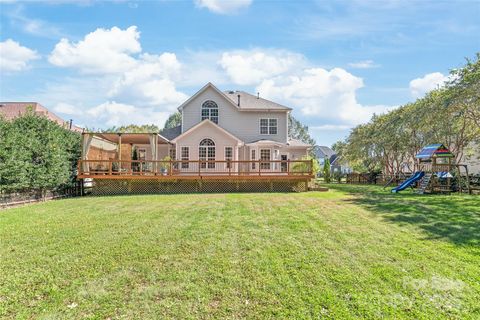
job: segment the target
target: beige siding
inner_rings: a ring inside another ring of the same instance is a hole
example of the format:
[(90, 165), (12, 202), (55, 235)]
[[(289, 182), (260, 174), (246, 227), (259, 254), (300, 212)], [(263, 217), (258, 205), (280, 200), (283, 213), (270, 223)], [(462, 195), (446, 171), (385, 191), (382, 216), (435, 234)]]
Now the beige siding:
[(233, 158), (234, 160), (238, 159), (237, 140), (227, 135), (212, 124), (208, 124), (208, 123), (199, 127), (194, 131), (179, 139), (176, 144), (177, 159), (180, 159), (181, 153), (181, 147), (189, 147), (189, 154), (190, 160), (198, 160), (198, 151), (200, 142), (207, 137), (215, 142), (215, 152), (216, 160), (225, 160), (225, 147), (228, 146), (233, 147)]
[[(187, 105), (183, 109), (183, 123), (182, 132), (186, 131), (197, 124), (201, 121), (201, 107), (203, 102), (207, 100), (212, 100), (216, 102), (219, 108), (219, 121), (218, 125), (242, 140), (247, 143), (262, 139), (266, 139), (286, 143), (287, 139), (287, 111), (273, 112), (266, 112), (240, 111), (234, 106), (227, 99), (211, 88), (208, 88), (196, 97)], [(274, 135), (260, 135), (260, 118), (277, 118), (277, 130), (278, 134)]]

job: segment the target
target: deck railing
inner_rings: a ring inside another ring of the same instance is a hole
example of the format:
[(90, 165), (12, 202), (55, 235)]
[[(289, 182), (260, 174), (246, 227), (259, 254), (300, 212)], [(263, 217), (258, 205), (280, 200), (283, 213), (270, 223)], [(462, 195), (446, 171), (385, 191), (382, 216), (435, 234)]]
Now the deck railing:
[(125, 176), (156, 176), (160, 177), (179, 176), (277, 176), (302, 175), (309, 176), (313, 175), (313, 164), (312, 160), (246, 160), (242, 161), (214, 160), (209, 161), (199, 160), (173, 160), (167, 161), (161, 160), (157, 161), (131, 160), (80, 160), (78, 163), (78, 177), (82, 178), (86, 177)]

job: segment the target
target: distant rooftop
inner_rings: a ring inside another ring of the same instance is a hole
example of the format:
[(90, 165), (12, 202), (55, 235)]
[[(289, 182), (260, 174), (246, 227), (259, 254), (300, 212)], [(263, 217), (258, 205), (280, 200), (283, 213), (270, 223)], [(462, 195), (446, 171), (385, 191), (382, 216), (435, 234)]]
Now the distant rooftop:
[[(0, 114), (7, 120), (12, 120), (26, 113), (30, 109), (38, 115), (44, 116), (53, 121), (57, 123), (61, 126), (67, 128), (69, 127), (69, 121), (64, 120), (40, 104), (36, 102), (0, 102)], [(72, 131), (81, 132), (84, 130), (74, 125), (73, 125), (71, 129)]]

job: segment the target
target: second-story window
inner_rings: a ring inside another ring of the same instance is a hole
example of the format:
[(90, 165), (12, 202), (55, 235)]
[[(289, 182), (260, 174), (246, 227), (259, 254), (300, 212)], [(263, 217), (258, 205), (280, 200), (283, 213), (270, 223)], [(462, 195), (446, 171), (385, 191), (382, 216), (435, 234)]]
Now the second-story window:
[(214, 101), (210, 100), (206, 100), (202, 105), (201, 115), (201, 119), (202, 121), (206, 119), (208, 119), (217, 124), (218, 124), (218, 107), (217, 105)]
[(276, 135), (278, 131), (277, 128), (277, 119), (271, 119), (263, 118), (261, 119), (260, 120), (260, 134), (265, 135)]

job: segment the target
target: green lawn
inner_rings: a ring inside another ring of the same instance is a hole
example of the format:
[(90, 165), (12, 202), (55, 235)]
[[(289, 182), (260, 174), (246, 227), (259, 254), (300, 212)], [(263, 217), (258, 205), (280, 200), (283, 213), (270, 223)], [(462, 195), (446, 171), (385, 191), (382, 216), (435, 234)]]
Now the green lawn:
[(380, 188), (333, 185), (330, 192), (256, 194), (160, 195), (68, 199), (0, 211), (0, 318), (24, 318), (57, 319), (69, 318), (127, 319), (190, 318), (281, 318), (295, 319), (306, 318), (403, 318), (422, 319), (445, 318), (480, 318), (480, 196), (417, 196), (406, 192), (390, 194)]

